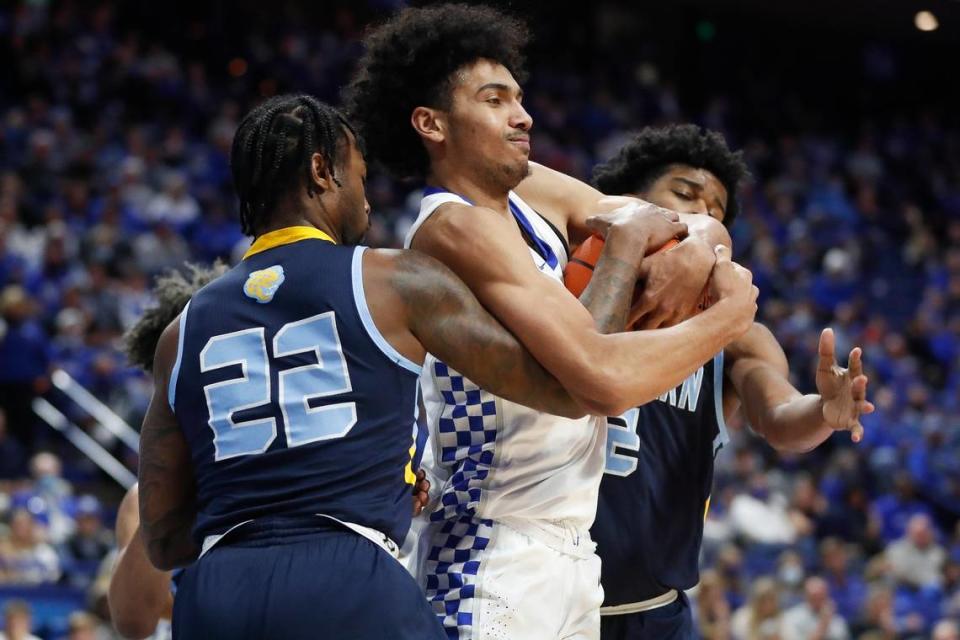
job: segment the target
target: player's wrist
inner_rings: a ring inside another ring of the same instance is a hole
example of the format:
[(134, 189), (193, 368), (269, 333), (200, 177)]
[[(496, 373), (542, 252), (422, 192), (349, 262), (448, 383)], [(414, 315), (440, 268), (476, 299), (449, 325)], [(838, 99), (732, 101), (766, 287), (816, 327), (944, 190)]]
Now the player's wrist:
[(612, 227), (607, 235), (602, 255), (632, 265), (638, 274), (649, 244), (651, 234), (619, 227)]

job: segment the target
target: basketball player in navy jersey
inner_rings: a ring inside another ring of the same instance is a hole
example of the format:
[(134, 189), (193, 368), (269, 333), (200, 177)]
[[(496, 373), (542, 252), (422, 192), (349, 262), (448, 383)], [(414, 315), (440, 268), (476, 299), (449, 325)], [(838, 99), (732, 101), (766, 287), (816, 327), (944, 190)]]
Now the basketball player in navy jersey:
[[(684, 591), (699, 581), (698, 562), (703, 524), (711, 490), (715, 454), (728, 441), (724, 421), (741, 407), (755, 431), (781, 452), (811, 451), (837, 430), (849, 430), (855, 442), (863, 436), (859, 416), (874, 411), (867, 399), (859, 347), (849, 353), (849, 370), (836, 366), (833, 333), (825, 329), (819, 344), (820, 360), (816, 378), (817, 394), (803, 396), (789, 383), (786, 355), (769, 330), (758, 323), (681, 384), (656, 400), (608, 421), (607, 465), (593, 531), (603, 563), (602, 576), (605, 598), (601, 612), (603, 640), (691, 640), (697, 637)], [(682, 213), (709, 216), (729, 228), (739, 211), (736, 190), (748, 172), (739, 154), (731, 153), (721, 135), (690, 125), (644, 129), (610, 161), (594, 169), (596, 187), (604, 193), (635, 196)], [(582, 189), (583, 205), (593, 207), (600, 194)], [(535, 190), (550, 190), (549, 181), (541, 180)]]
[[(231, 165), (240, 200), (242, 229), (256, 239), (241, 263), (196, 293), (177, 319), (161, 333), (154, 360), (155, 390), (142, 428), (139, 482), (141, 531), (150, 561), (161, 571), (184, 566), (173, 611), (174, 634), (181, 638), (443, 638), (444, 633), (412, 578), (394, 558), (410, 522), (411, 451), (420, 365), (428, 348), (507, 398), (561, 415), (580, 416), (585, 411), (478, 302), (457, 278), (433, 259), (407, 251), (375, 251), (355, 246), (368, 228), (364, 162), (351, 126), (337, 111), (305, 95), (273, 97), (244, 117), (233, 142)], [(676, 232), (676, 224), (661, 215), (649, 223), (650, 237), (664, 241)]]
[[(347, 94), (347, 102), (372, 156), (399, 177), (412, 177), (426, 184), (419, 214), (404, 244), (436, 257), (458, 274), (483, 303), (577, 399), (599, 406), (630, 406), (630, 398), (653, 399), (681, 382), (732, 339), (727, 327), (742, 329), (743, 307), (724, 304), (668, 329), (604, 335), (624, 327), (635, 282), (653, 240), (633, 235), (633, 215), (663, 215), (648, 203), (599, 224), (584, 210), (575, 216), (547, 215), (512, 191), (528, 175), (532, 119), (522, 106), (521, 73), (525, 28), (489, 7), (441, 5), (405, 10), (368, 35), (365, 52)], [(414, 567), (450, 638), (596, 638), (599, 633), (599, 563), (590, 534), (605, 457), (605, 423), (594, 418), (571, 420), (516, 405), (436, 353), (430, 353), (422, 380), (431, 443), (425, 454), (439, 497), (431, 510), (422, 567)], [(562, 287), (562, 270), (568, 258), (567, 238), (581, 238), (594, 231), (606, 232), (607, 239), (587, 311)], [(745, 278), (721, 295), (736, 297), (750, 288), (746, 275), (722, 258), (713, 269), (712, 286), (722, 285), (734, 271)]]

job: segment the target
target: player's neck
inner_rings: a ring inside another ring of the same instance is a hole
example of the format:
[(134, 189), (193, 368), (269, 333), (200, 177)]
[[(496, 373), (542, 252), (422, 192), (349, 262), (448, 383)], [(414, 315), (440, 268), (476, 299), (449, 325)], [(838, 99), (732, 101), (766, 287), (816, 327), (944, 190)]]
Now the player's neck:
[(439, 187), (461, 196), (477, 206), (486, 207), (505, 214), (509, 211), (508, 197), (509, 191), (500, 186), (491, 185), (489, 180), (480, 180), (466, 173), (446, 170), (442, 167), (434, 166), (427, 178), (427, 183), (432, 186)]
[(257, 235), (261, 235), (284, 228), (299, 226), (304, 226), (318, 229), (328, 235), (338, 244), (343, 244), (338, 228), (323, 216), (317, 215), (309, 215), (302, 210), (283, 210), (274, 212), (270, 217), (269, 222), (259, 229)]

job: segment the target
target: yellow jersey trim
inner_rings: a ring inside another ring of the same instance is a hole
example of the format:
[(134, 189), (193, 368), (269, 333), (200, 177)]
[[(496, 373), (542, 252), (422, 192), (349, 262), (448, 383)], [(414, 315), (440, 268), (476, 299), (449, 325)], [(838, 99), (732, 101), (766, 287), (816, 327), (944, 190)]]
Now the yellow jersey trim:
[(296, 242), (306, 239), (320, 239), (336, 245), (335, 240), (326, 233), (314, 227), (304, 226), (291, 226), (272, 231), (259, 236), (244, 255), (243, 259), (262, 252), (279, 246)]

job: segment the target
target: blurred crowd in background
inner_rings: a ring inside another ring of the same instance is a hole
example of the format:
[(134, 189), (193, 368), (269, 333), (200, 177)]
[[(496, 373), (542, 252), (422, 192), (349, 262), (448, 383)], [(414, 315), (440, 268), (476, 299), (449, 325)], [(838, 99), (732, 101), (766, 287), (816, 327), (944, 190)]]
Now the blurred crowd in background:
[[(751, 269), (761, 292), (760, 318), (782, 342), (799, 389), (812, 392), (819, 329), (833, 326), (840, 356), (861, 345), (877, 412), (865, 419), (866, 437), (858, 446), (841, 433), (810, 455), (779, 457), (741, 422), (730, 424), (733, 440), (718, 456), (715, 490), (705, 532), (703, 581), (693, 599), (704, 638), (960, 639), (960, 330), (960, 128), (943, 109), (900, 109), (852, 126), (839, 116), (834, 126), (823, 104), (779, 103), (776, 83), (749, 91), (685, 90), (697, 77), (675, 77), (652, 41), (631, 55), (617, 56), (619, 8), (600, 7), (577, 46), (591, 47), (572, 62), (569, 53), (550, 55), (562, 24), (547, 24), (532, 50), (526, 103), (534, 118), (533, 159), (584, 179), (640, 126), (692, 121), (726, 134), (731, 146), (743, 150), (755, 178), (742, 193), (743, 213), (732, 229), (737, 259)], [(109, 638), (103, 579), (112, 547), (109, 528), (120, 494), (93, 465), (32, 414), (30, 401), (44, 395), (132, 465), (134, 461), (50, 386), (50, 373), (62, 368), (137, 428), (150, 396), (150, 378), (126, 364), (119, 339), (149, 304), (152, 278), (185, 262), (236, 261), (250, 242), (239, 231), (228, 163), (231, 138), (241, 115), (261, 97), (288, 90), (307, 91), (335, 104), (359, 50), (363, 24), (392, 3), (371, 1), (358, 10), (333, 2), (326, 20), (280, 11), (258, 29), (230, 30), (228, 15), (152, 23), (149, 15), (137, 22), (117, 4), (22, 2), (0, 8), (0, 327), (0, 586), (7, 638), (31, 626), (39, 637)], [(419, 191), (372, 171), (367, 189), (373, 212), (369, 245), (398, 246), (419, 205)], [(870, 50), (863, 55), (864, 77), (895, 73), (893, 53)], [(72, 605), (57, 607), (65, 589)]]

